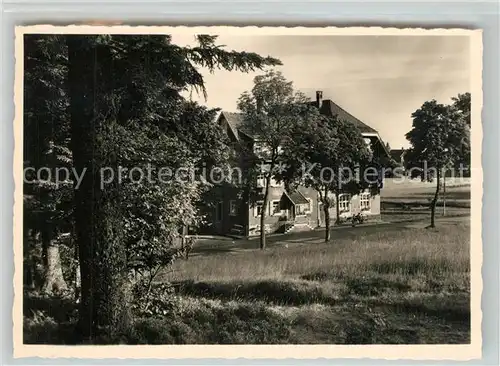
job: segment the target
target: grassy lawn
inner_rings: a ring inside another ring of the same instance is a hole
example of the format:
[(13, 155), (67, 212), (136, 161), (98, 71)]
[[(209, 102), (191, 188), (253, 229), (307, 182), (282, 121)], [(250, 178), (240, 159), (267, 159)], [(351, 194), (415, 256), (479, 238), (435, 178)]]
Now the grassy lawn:
[[(383, 188), (381, 192), (381, 198), (382, 202), (385, 207), (394, 207), (400, 204), (405, 204), (413, 206), (429, 206), (435, 192), (435, 183), (424, 183), (420, 184), (414, 183), (409, 183), (405, 185), (401, 185), (393, 184)], [(443, 195), (443, 189), (441, 189), (438, 199), (438, 206), (442, 206), (444, 195), (447, 207), (470, 208), (470, 185), (451, 185), (446, 187), (446, 193)]]
[[(332, 232), (333, 241), (327, 245), (321, 241), (322, 234), (299, 233), (294, 236), (270, 238), (266, 251), (255, 250), (257, 242), (232, 243), (230, 239), (220, 243), (218, 248), (201, 248), (188, 260), (178, 260), (170, 271), (160, 276), (159, 283), (174, 283), (175, 294), (165, 314), (136, 319), (133, 329), (114, 339), (105, 339), (102, 343), (143, 344), (413, 344), (439, 344), (470, 343), (470, 272), (469, 268), (470, 222), (462, 217), (471, 214), (467, 207), (449, 207), (446, 218), (437, 220), (437, 229), (423, 229), (429, 218), (429, 210), (404, 210), (396, 205), (382, 212), (382, 220), (391, 224), (339, 229)], [(46, 299), (24, 295), (24, 343), (74, 344), (76, 308), (74, 303), (62, 300)], [(422, 193), (415, 190), (399, 197), (416, 201)], [(462, 199), (467, 189), (457, 186), (458, 199)], [(399, 222), (416, 221), (408, 224)]]
[[(419, 209), (405, 210), (398, 207), (387, 207), (382, 213), (381, 218), (382, 222), (390, 223), (394, 223), (416, 221), (430, 223), (430, 216), (431, 214), (429, 209)], [(443, 208), (439, 206), (436, 210), (436, 216), (437, 220), (460, 217), (470, 217), (470, 208), (454, 207), (446, 207), (446, 216), (443, 216)]]
[[(386, 231), (360, 231), (355, 239), (351, 236), (337, 238), (329, 244), (315, 242), (287, 247), (276, 246), (265, 251), (258, 250), (195, 256), (187, 260), (177, 260), (172, 271), (163, 275), (160, 281), (174, 283), (176, 290), (172, 299), (175, 312), (165, 315), (137, 319), (133, 329), (119, 338), (102, 342), (137, 344), (175, 344), (195, 343), (202, 344), (233, 343), (271, 344), (275, 343), (370, 344), (468, 343), (470, 338), (469, 229), (468, 221), (442, 222), (435, 230), (411, 227)], [(74, 334), (74, 305), (63, 301), (47, 303), (42, 300), (25, 297), (24, 343), (42, 343), (71, 344)]]
[[(435, 189), (435, 185), (422, 186), (409, 184), (405, 187), (396, 186), (392, 186), (387, 189), (382, 190), (381, 198), (382, 216), (382, 220), (386, 222), (395, 222), (421, 220), (430, 220), (430, 205)], [(446, 217), (469, 216), (471, 204), (470, 199), (470, 186), (462, 186), (451, 186), (447, 188), (446, 197)], [(444, 202), (442, 193), (441, 191), (437, 204), (436, 217), (443, 217)]]
[[(389, 233), (377, 232), (353, 239), (339, 239), (330, 244), (312, 244), (288, 248), (278, 247), (263, 251), (194, 257), (187, 261), (177, 262), (173, 271), (162, 278), (176, 283), (178, 301), (186, 309), (183, 316), (188, 328), (192, 328), (201, 313), (223, 328), (222, 342), (245, 343), (335, 343), (339, 344), (362, 343), (469, 343), (469, 223), (444, 223), (435, 230), (409, 229)], [(208, 338), (200, 339), (195, 338), (191, 341), (211, 342)]]

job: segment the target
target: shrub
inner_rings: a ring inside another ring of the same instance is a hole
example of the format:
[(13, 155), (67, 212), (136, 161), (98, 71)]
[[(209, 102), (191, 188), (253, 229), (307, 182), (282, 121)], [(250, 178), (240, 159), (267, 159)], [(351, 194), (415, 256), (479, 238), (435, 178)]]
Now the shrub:
[(176, 310), (178, 302), (174, 292), (174, 289), (171, 284), (167, 283), (153, 284), (149, 285), (142, 281), (136, 283), (134, 287), (134, 302), (131, 307), (138, 317), (159, 316), (165, 316), (174, 314)]
[(49, 316), (44, 311), (33, 311), (31, 317), (23, 316), (23, 344), (76, 344), (76, 331), (75, 326), (76, 322), (72, 321), (62, 322), (57, 322), (54, 318)]

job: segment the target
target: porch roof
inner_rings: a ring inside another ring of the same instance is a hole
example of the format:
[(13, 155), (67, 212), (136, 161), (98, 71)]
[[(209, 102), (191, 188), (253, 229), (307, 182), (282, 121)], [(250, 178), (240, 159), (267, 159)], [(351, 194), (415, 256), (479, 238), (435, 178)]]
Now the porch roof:
[(284, 191), (284, 195), (286, 195), (294, 205), (301, 204), (309, 204), (309, 202), (303, 194), (296, 190), (291, 192)]

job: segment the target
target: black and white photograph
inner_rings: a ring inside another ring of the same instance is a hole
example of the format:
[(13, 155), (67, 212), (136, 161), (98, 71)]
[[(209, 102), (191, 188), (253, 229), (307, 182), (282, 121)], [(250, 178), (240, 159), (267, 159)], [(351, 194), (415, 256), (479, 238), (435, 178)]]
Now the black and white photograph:
[[(16, 29), (16, 77), (14, 250), (15, 260), (14, 335), (19, 352), (56, 357), (126, 356), (106, 346), (127, 346), (127, 354), (154, 355), (146, 346), (205, 345), (208, 353), (213, 345), (286, 346), (287, 357), (298, 357), (305, 350), (292, 345), (322, 345), (313, 357), (349, 354), (358, 357), (375, 350), (396, 354), (402, 345), (414, 357), (465, 357), (481, 353), (481, 108), (481, 31), (457, 29), (307, 28), (169, 27), (27, 26)], [(183, 358), (209, 354), (182, 348)], [(234, 357), (253, 357), (232, 347)], [(433, 345), (422, 355), (421, 345)]]

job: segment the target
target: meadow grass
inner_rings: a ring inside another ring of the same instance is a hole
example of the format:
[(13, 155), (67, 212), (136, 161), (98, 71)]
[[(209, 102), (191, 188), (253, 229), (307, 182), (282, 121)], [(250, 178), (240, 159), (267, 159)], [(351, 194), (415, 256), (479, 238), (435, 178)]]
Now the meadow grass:
[[(175, 287), (175, 312), (168, 315), (139, 318), (128, 332), (115, 339), (106, 339), (101, 343), (161, 344), (374, 344), (468, 343), (470, 339), (470, 260), (470, 228), (468, 222), (439, 223), (437, 229), (403, 228), (398, 231), (359, 231), (357, 238), (333, 238), (331, 243), (297, 243), (288, 247), (273, 247), (264, 251), (250, 250), (220, 254), (198, 255), (176, 262), (171, 271), (160, 276), (159, 282), (172, 282)], [(25, 310), (24, 333), (25, 343), (41, 343), (72, 344), (72, 324), (66, 319), (56, 319), (47, 312), (32, 312), (34, 307), (26, 303), (30, 309)], [(53, 310), (55, 315), (64, 313)]]
[(251, 306), (260, 307), (280, 316), (288, 323), (289, 333), (283, 341), (294, 343), (466, 343), (469, 339), (470, 311), (469, 249), (470, 233), (468, 223), (446, 223), (435, 229), (403, 229), (398, 232), (366, 234), (355, 239), (338, 239), (326, 244), (303, 244), (288, 248), (278, 247), (267, 250), (193, 257), (187, 261), (177, 262), (172, 271), (164, 276), (161, 280), (175, 282), (180, 301), (192, 309), (201, 308), (200, 301), (217, 303), (219, 307)]
[(265, 279), (284, 280), (300, 280), (342, 279), (347, 276), (359, 277), (378, 276), (400, 277), (410, 280), (427, 280), (435, 278), (462, 286), (468, 283), (469, 263), (469, 246), (470, 236), (468, 223), (448, 223), (436, 229), (403, 229), (398, 232), (378, 232), (362, 235), (356, 239), (342, 238), (337, 240), (333, 237), (331, 243), (307, 244), (286, 248), (276, 247), (268, 250), (192, 257), (187, 261), (176, 261), (172, 272), (162, 278), (175, 282), (183, 280), (245, 282)]

